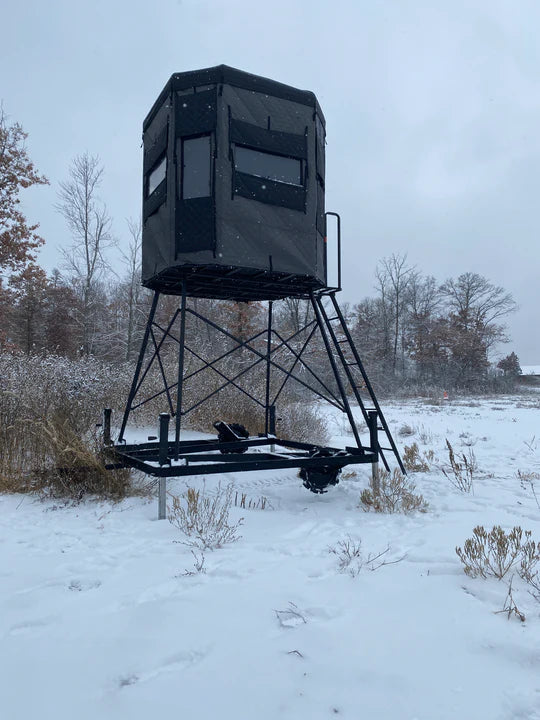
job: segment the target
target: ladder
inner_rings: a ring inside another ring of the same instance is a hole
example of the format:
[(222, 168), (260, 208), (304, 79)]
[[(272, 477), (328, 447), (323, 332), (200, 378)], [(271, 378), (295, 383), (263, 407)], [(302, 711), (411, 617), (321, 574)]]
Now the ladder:
[[(402, 473), (406, 475), (406, 471), (395, 443), (355, 345), (344, 317), (335, 296), (336, 290), (325, 293), (311, 294), (311, 301), (342, 399), (344, 408), (349, 420), (358, 448), (362, 447), (357, 425), (350, 406), (344, 376), (361, 411), (365, 422), (368, 427), (368, 412), (375, 410), (380, 424), (376, 429), (385, 433), (389, 447), (382, 447), (377, 439), (380, 457), (386, 470), (390, 470), (388, 462), (384, 453), (388, 452), (393, 454)], [(334, 315), (329, 316), (323, 302), (325, 297), (330, 297)], [(366, 407), (361, 395), (361, 390), (365, 390), (370, 398), (373, 408)], [(358, 385), (358, 377), (355, 379), (355, 369), (359, 371), (362, 381), (362, 385)], [(339, 358), (339, 365), (335, 360)]]

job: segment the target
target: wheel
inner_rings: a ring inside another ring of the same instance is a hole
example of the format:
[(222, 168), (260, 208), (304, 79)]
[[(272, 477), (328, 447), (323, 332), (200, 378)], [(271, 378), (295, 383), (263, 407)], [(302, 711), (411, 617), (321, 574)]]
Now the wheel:
[(303, 486), (312, 492), (317, 494), (321, 494), (327, 492), (327, 488), (338, 484), (341, 472), (341, 468), (333, 468), (326, 466), (319, 468), (301, 468), (300, 475), (303, 481)]
[[(312, 492), (320, 494), (327, 492), (327, 487), (339, 484), (339, 476), (341, 473), (341, 467), (324, 465), (322, 461), (320, 466), (308, 468), (301, 468), (299, 475), (303, 481), (303, 485)], [(344, 450), (337, 451), (325, 448), (319, 448), (313, 450), (310, 456), (312, 458), (319, 458), (332, 457), (347, 454)]]

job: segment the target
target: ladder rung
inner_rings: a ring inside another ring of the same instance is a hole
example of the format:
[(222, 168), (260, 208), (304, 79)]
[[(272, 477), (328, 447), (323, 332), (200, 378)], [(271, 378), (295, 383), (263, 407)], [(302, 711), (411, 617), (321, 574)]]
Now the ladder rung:
[(340, 319), (339, 318), (339, 316), (334, 316), (336, 317), (328, 318), (329, 323), (330, 322), (336, 320)]

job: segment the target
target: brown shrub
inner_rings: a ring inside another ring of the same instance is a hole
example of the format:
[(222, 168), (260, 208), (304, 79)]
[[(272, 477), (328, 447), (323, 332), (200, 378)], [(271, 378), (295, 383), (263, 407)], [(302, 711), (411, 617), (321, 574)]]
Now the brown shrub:
[(430, 462), (433, 462), (434, 458), (433, 450), (425, 451), (421, 453), (416, 442), (411, 445), (409, 446), (404, 446), (403, 459), (403, 463), (406, 470), (410, 472), (429, 472), (430, 468)]
[(488, 534), (483, 526), (476, 526), (473, 531), (473, 537), (466, 540), (462, 548), (456, 546), (456, 552), (463, 564), (465, 573), (471, 577), (486, 577), (491, 576), (501, 579), (515, 566), (520, 565), (518, 572), (525, 579), (533, 576), (535, 566), (540, 560), (540, 544), (531, 540), (531, 531), (523, 531), (521, 527), (517, 526), (507, 533), (499, 526), (494, 526)]
[(400, 513), (409, 514), (416, 511), (427, 512), (428, 505), (423, 496), (415, 493), (415, 485), (396, 468), (390, 473), (379, 468), (375, 482), (372, 478), (369, 488), (364, 489), (361, 494), (360, 501), (364, 509), (384, 513)]
[(223, 489), (220, 484), (213, 495), (208, 494), (204, 485), (202, 491), (189, 487), (181, 497), (173, 496), (173, 504), (168, 509), (169, 521), (188, 537), (183, 543), (203, 550), (219, 548), (227, 543), (234, 542), (239, 539), (238, 530), (243, 522), (243, 518), (232, 525), (229, 520), (229, 514), (233, 500), (233, 485), (229, 484)]
[(39, 491), (76, 498), (89, 494), (97, 494), (107, 497), (121, 497), (129, 489), (129, 473), (125, 471), (110, 474), (105, 470), (97, 449), (94, 432), (104, 406), (120, 407), (125, 389), (126, 368), (112, 367), (91, 358), (72, 360), (52, 355), (30, 356), (0, 353), (0, 491), (9, 492)]

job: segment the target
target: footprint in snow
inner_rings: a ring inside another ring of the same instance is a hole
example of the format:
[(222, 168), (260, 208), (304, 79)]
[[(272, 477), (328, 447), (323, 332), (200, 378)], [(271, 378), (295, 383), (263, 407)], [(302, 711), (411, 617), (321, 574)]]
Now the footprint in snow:
[(46, 617), (33, 620), (25, 621), (12, 625), (8, 631), (8, 635), (26, 635), (31, 634), (50, 625), (54, 618), (50, 617)]
[(69, 584), (67, 588), (71, 591), (78, 592), (86, 591), (100, 587), (102, 583), (99, 579), (88, 581), (84, 581), (77, 579), (72, 579)]
[(139, 680), (139, 676), (135, 674), (128, 674), (119, 678), (119, 688), (125, 687), (136, 684)]
[(119, 678), (118, 683), (119, 689), (142, 682), (146, 682), (166, 673), (170, 673), (186, 669), (197, 664), (208, 655), (209, 650), (193, 650), (195, 651), (181, 652), (177, 653), (165, 658), (161, 664), (152, 670), (140, 673), (129, 673), (124, 675)]

